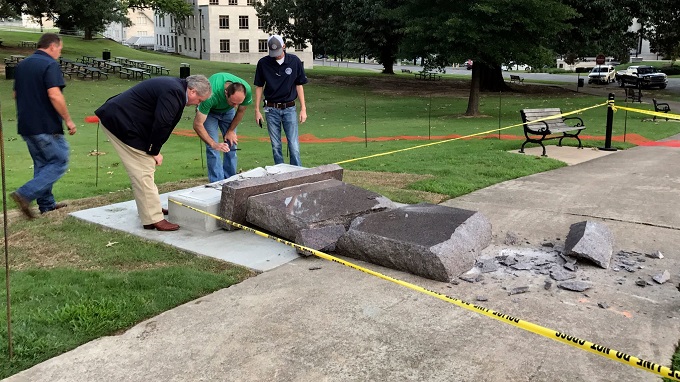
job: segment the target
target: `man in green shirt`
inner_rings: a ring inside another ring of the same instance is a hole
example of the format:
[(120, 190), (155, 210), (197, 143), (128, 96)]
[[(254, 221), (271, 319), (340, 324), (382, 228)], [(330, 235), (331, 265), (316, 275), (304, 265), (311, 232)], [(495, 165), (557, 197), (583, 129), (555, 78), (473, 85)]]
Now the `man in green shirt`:
[[(212, 89), (211, 97), (199, 104), (193, 124), (193, 128), (206, 145), (206, 152), (209, 182), (221, 181), (236, 174), (237, 168), (237, 158), (236, 151), (237, 139), (236, 128), (241, 121), (247, 106), (252, 103), (252, 93), (250, 85), (243, 79), (225, 72), (212, 75), (209, 79)], [(219, 142), (218, 132), (221, 132), (224, 142)], [(224, 153), (222, 162), (220, 160), (220, 152)]]

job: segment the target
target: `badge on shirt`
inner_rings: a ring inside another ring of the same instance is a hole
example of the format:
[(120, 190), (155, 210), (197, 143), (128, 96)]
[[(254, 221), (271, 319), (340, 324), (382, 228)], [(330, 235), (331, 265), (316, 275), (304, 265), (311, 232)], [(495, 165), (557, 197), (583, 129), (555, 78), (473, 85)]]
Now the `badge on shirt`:
[(292, 71), (292, 70), (290, 67), (285, 69), (285, 73), (288, 75), (291, 75)]

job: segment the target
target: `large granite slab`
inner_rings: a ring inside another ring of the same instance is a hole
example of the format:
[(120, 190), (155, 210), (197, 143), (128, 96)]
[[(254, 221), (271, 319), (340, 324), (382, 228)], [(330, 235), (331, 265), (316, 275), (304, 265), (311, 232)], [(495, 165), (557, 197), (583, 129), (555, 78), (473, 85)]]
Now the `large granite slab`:
[[(228, 182), (222, 184), (222, 192), (218, 215), (229, 220), (242, 224), (246, 224), (247, 201), (249, 197), (278, 190), (285, 188), (307, 183), (330, 179), (342, 180), (343, 170), (339, 165), (331, 164), (297, 171), (282, 173), (274, 175)], [(220, 221), (217, 226), (230, 230), (234, 229), (232, 226)]]
[(359, 217), (353, 221), (348, 231), (337, 242), (336, 249), (339, 254), (383, 266), (407, 272), (431, 279), (446, 282), (456, 278), (473, 267), (477, 256), (491, 241), (491, 223), (485, 216), (478, 212), (462, 209), (422, 203)]
[(299, 232), (304, 229), (317, 228), (334, 225), (341, 225), (348, 228), (355, 217), (387, 209), (396, 208), (395, 204), (379, 194), (333, 179), (316, 182), (304, 184), (250, 197), (247, 202), (247, 213), (246, 220), (250, 223), (290, 240), (295, 240)]

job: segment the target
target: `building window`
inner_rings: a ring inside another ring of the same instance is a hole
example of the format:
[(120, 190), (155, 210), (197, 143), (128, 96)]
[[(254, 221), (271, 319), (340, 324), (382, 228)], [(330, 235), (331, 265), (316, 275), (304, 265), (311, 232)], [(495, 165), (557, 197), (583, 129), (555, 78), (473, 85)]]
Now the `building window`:
[(202, 51), (204, 52), (206, 51), (205, 44), (206, 46), (205, 42), (205, 39), (202, 39)]
[(201, 20), (200, 18), (201, 25), (201, 29), (204, 30), (205, 30), (205, 19), (204, 15), (201, 15)]
[(230, 51), (230, 41), (227, 39), (223, 39), (221, 40), (220, 41), (220, 53), (229, 53)]
[(258, 52), (266, 52), (268, 51), (267, 40), (268, 39), (259, 39), (258, 42)]
[(245, 39), (241, 39), (240, 41), (239, 39), (239, 48), (241, 53), (248, 53), (249, 51), (249, 40)]
[(255, 1), (253, 0), (247, 0), (247, 5), (249, 6), (253, 6), (255, 5)]
[(229, 5), (238, 5), (238, 0), (229, 0)]
[(229, 16), (227, 15), (220, 15), (219, 18), (219, 29), (229, 29)]
[(142, 14), (141, 14), (137, 16), (137, 25), (146, 25), (147, 23), (146, 17)]
[(209, 5), (219, 5), (219, 0), (210, 0), (209, 3)]
[(187, 37), (184, 37), (184, 46), (187, 47)]
[(304, 49), (302, 44), (296, 44), (295, 46), (295, 50), (296, 52), (300, 52)]
[(261, 17), (258, 17), (258, 29), (262, 30), (264, 29), (263, 26), (263, 21)]
[(198, 49), (196, 41), (196, 38), (193, 38), (194, 50), (195, 51)]
[(189, 44), (187, 45), (187, 49), (189, 50), (193, 49), (190, 47), (192, 46), (191, 43), (191, 38), (188, 39)]
[(239, 29), (248, 29), (249, 27), (249, 20), (248, 16), (239, 16)]

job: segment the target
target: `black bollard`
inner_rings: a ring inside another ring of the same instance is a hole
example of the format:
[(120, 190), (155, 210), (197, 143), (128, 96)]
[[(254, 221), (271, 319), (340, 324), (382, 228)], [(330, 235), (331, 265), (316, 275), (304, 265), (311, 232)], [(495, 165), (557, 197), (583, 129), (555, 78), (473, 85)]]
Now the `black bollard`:
[(617, 151), (616, 148), (611, 147), (612, 134), (613, 128), (613, 113), (614, 113), (613, 109), (615, 96), (613, 93), (609, 93), (608, 99), (607, 120), (606, 125), (606, 129), (605, 146), (597, 149), (607, 151)]

